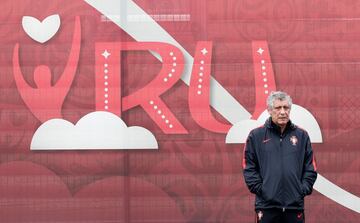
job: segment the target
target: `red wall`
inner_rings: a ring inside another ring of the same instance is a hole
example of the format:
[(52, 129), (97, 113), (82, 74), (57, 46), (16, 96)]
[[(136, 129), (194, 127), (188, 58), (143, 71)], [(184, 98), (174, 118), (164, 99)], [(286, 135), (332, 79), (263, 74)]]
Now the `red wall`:
[[(13, 50), (16, 43), (20, 46), (20, 64), (23, 76), (29, 85), (35, 87), (33, 76), (35, 68), (42, 64), (49, 67), (53, 75), (52, 83), (58, 81), (64, 70), (70, 51), (76, 15), (81, 19), (81, 47), (78, 66), (73, 82), (61, 108), (62, 119), (75, 123), (83, 116), (95, 110), (95, 44), (101, 42), (138, 42), (110, 21), (106, 21), (99, 12), (84, 1), (7, 0), (1, 2), (0, 29), (0, 216), (0, 222), (212, 222), (254, 222), (254, 196), (248, 192), (243, 179), (241, 166), (243, 144), (225, 144), (226, 134), (211, 132), (199, 126), (191, 116), (188, 104), (188, 86), (180, 80), (161, 97), (189, 133), (185, 134), (165, 134), (139, 105), (122, 113), (121, 118), (130, 126), (143, 126), (154, 134), (158, 142), (158, 150), (30, 151), (32, 136), (41, 123), (23, 101), (13, 75)], [(138, 0), (133, 1), (149, 15), (185, 15), (184, 21), (157, 21), (185, 50), (194, 56), (197, 41), (213, 41), (211, 74), (235, 99), (251, 113), (255, 110), (255, 82), (252, 52), (252, 41), (262, 40), (268, 43), (277, 90), (288, 91), (295, 103), (309, 110), (320, 126), (324, 143), (313, 143), (319, 173), (334, 184), (358, 197), (360, 196), (360, 155), (358, 147), (360, 140), (360, 64), (360, 22), (359, 18), (360, 2), (349, 0), (344, 1), (256, 0), (169, 0), (163, 1)], [(150, 82), (160, 70), (162, 64), (148, 51), (123, 52), (121, 63), (121, 76), (123, 96), (128, 95)], [(337, 222), (360, 222), (359, 212), (347, 208), (316, 191), (306, 199), (305, 210), (307, 222), (322, 223)], [(23, 16), (32, 16), (41, 20), (52, 14), (59, 14), (61, 19), (60, 30), (50, 40), (42, 44), (31, 39), (23, 30), (21, 21)], [(215, 117), (223, 123), (228, 123), (218, 112), (212, 110)]]

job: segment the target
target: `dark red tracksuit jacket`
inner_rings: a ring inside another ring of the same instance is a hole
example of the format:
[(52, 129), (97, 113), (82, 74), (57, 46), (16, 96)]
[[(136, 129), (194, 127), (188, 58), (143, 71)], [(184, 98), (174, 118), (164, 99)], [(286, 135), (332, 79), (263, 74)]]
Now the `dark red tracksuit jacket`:
[(273, 123), (270, 117), (264, 125), (251, 131), (247, 139), (244, 150), (243, 171), (245, 181), (250, 191), (256, 195), (255, 205), (255, 209), (279, 208), (284, 210), (289, 209), (304, 210), (304, 196), (311, 194), (313, 185), (317, 177), (316, 166), (309, 137), (306, 131), (298, 127), (289, 121), (282, 135), (280, 128)]

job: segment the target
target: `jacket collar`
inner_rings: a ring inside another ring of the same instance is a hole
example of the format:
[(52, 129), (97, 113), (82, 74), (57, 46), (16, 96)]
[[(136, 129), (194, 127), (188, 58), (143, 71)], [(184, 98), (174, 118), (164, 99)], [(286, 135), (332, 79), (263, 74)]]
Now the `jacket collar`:
[[(265, 123), (265, 127), (269, 128), (267, 129), (272, 129), (280, 133), (280, 127), (278, 126), (273, 122), (272, 121), (270, 116), (266, 121)], [(285, 132), (291, 129), (292, 130), (296, 128), (297, 128), (295, 124), (294, 125), (290, 119), (289, 122), (288, 122), (286, 127), (285, 128), (284, 132)]]

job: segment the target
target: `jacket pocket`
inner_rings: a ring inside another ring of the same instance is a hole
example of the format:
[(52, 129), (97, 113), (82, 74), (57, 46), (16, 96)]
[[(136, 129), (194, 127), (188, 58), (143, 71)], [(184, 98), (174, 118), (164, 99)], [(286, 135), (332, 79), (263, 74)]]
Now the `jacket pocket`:
[(261, 196), (260, 196), (263, 203), (266, 207), (272, 207), (281, 206), (282, 201), (281, 203), (279, 192), (278, 190), (271, 189), (272, 187), (263, 184), (262, 187), (261, 191)]
[(302, 185), (299, 179), (294, 180), (292, 185), (288, 187), (285, 199), (284, 201), (286, 206), (289, 207), (294, 207), (298, 208), (299, 207), (303, 207), (304, 201), (304, 194)]

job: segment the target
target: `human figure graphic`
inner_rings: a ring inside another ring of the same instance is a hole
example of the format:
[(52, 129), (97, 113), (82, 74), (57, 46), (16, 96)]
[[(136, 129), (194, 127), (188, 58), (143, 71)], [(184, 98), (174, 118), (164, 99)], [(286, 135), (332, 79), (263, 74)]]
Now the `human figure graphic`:
[(77, 68), (79, 57), (81, 41), (81, 29), (79, 16), (77, 16), (75, 20), (74, 32), (72, 42), (71, 48), (68, 60), (64, 70), (58, 81), (52, 86), (51, 82), (52, 76), (50, 68), (45, 65), (40, 65), (35, 68), (34, 73), (34, 81), (36, 85), (35, 89), (25, 81), (22, 74), (19, 63), (19, 43), (16, 44), (13, 51), (13, 68), (14, 78), (19, 92), (26, 105), (35, 116), (38, 119), (42, 122), (55, 118), (61, 118), (62, 116), (61, 111), (62, 105), (73, 81)]

